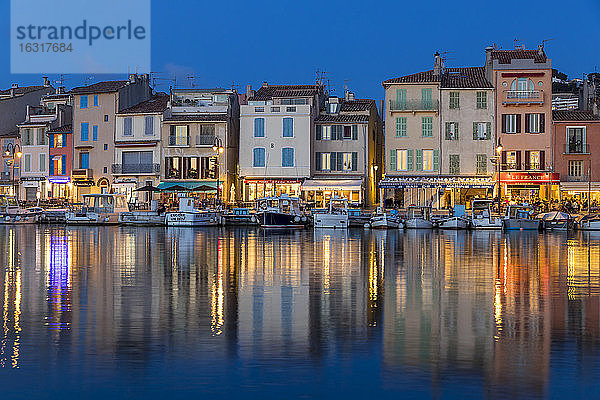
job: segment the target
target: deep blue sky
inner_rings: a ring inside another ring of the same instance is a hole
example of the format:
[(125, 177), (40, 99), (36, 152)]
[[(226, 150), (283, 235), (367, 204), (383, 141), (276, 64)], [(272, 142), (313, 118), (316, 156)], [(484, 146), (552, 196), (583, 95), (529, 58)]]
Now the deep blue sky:
[[(189, 85), (188, 75), (195, 75), (195, 87), (230, 87), (234, 82), (242, 92), (248, 83), (256, 87), (265, 80), (271, 83), (314, 83), (316, 69), (326, 71), (332, 88), (341, 94), (344, 82), (360, 97), (382, 98), (381, 80), (432, 68), (434, 51), (447, 52), (449, 66), (483, 65), (485, 46), (495, 43), (501, 48), (513, 48), (515, 37), (529, 48), (535, 48), (543, 39), (553, 39), (547, 43), (546, 50), (555, 67), (573, 77), (600, 69), (600, 0), (507, 0), (492, 2), (479, 0), (429, 1), (398, 0), (369, 2), (352, 0), (304, 1), (164, 1), (152, 0), (152, 71), (178, 75), (178, 86)], [(9, 88), (11, 83), (30, 84), (40, 81), (40, 75), (10, 75), (9, 70), (9, 0), (0, 0), (0, 55), (0, 88)], [(66, 86), (71, 87), (83, 84), (85, 77), (81, 75), (66, 76)], [(114, 76), (96, 75), (90, 81), (116, 78)], [(168, 90), (168, 82), (163, 82), (157, 89)]]

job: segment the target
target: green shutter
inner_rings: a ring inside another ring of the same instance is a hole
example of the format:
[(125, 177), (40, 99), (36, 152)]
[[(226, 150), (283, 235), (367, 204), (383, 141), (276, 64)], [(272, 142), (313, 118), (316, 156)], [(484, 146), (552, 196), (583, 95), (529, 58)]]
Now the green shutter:
[(477, 136), (477, 122), (473, 122), (473, 140), (477, 140), (478, 139)]
[(330, 170), (332, 171), (336, 171), (337, 169), (336, 153), (335, 152), (331, 152), (330, 155)]
[(357, 171), (358, 153), (359, 152), (352, 152), (352, 171)]
[(439, 169), (439, 150), (434, 150), (433, 153), (433, 169), (434, 171), (438, 171)]
[(358, 140), (358, 125), (352, 125), (352, 140)]
[(321, 170), (321, 152), (316, 152), (316, 156), (315, 161), (316, 170), (319, 171)]
[(450, 124), (451, 123), (447, 122), (445, 124), (445, 138), (446, 140), (450, 140)]
[(413, 150), (411, 149), (409, 150), (407, 150), (407, 169), (408, 171), (412, 171), (413, 169)]
[(487, 122), (486, 125), (486, 139), (488, 139), (488, 141), (491, 137), (491, 122)]
[(317, 125), (316, 128), (316, 140), (321, 140), (322, 136), (322, 127), (321, 125)]
[(458, 122), (454, 122), (454, 126), (455, 132), (454, 131), (455, 140), (458, 140), (459, 138), (459, 124)]
[(397, 156), (396, 151), (397, 150), (393, 149), (391, 150), (390, 151), (390, 171), (397, 171)]
[(422, 150), (418, 149), (416, 151), (416, 157), (415, 163), (416, 161), (416, 166), (415, 170), (418, 171), (422, 171), (423, 169)]

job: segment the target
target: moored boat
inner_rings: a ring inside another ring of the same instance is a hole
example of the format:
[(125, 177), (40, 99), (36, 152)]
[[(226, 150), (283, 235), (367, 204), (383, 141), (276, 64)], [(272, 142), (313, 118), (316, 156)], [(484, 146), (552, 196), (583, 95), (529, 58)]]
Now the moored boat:
[(545, 230), (553, 230), (566, 231), (574, 229), (575, 225), (575, 219), (570, 214), (563, 212), (557, 211), (553, 211), (537, 215), (537, 219), (541, 220), (542, 228)]
[(329, 201), (327, 209), (313, 212), (313, 222), (314, 228), (348, 229), (349, 224), (348, 210), (346, 198), (332, 197)]
[(408, 206), (407, 216), (405, 220), (405, 227), (408, 229), (432, 229), (434, 225), (431, 219), (431, 208), (427, 206)]
[(504, 230), (540, 230), (540, 221), (533, 218), (533, 211), (528, 205), (509, 205), (507, 208), (505, 217), (503, 221)]
[(179, 204), (178, 211), (173, 211), (165, 213), (165, 221), (167, 226), (193, 227), (206, 226), (219, 226), (223, 224), (223, 221), (221, 211), (217, 210), (203, 210), (196, 208), (194, 198), (185, 196), (179, 198)]
[(465, 205), (455, 205), (452, 210), (451, 215), (438, 221), (438, 227), (441, 229), (468, 229), (469, 222), (466, 218), (465, 209)]
[(503, 225), (502, 220), (499, 215), (493, 215), (491, 209), (492, 200), (482, 199), (475, 199), (472, 203), (472, 210), (470, 218), (470, 226), (474, 229), (502, 229)]
[(4, 195), (0, 195), (0, 224), (29, 224), (36, 223), (41, 213), (42, 209), (37, 207), (28, 209), (21, 208), (18, 202), (14, 196)]
[(65, 215), (66, 223), (70, 225), (112, 225), (119, 224), (119, 213), (129, 211), (125, 196), (120, 194), (83, 194), (83, 205), (80, 209), (68, 211)]
[(256, 201), (256, 218), (259, 225), (263, 228), (293, 229), (304, 228), (308, 220), (306, 216), (302, 213), (300, 206), (300, 199), (296, 197), (290, 197), (286, 195), (275, 197), (269, 197), (261, 198)]
[(600, 231), (600, 214), (589, 214), (579, 217), (576, 222), (577, 229), (582, 230), (596, 231)]
[(224, 224), (227, 226), (246, 226), (257, 225), (257, 219), (255, 214), (251, 212), (249, 208), (233, 208), (230, 213), (223, 214)]
[(375, 215), (370, 219), (370, 227), (374, 229), (403, 229), (404, 225), (401, 219), (396, 210), (392, 210), (390, 213), (386, 213), (384, 207), (377, 207)]

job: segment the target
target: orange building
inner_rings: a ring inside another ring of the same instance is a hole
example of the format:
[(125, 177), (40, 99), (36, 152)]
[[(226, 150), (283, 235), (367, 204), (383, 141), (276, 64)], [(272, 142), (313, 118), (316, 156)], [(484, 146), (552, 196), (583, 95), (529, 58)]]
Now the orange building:
[(541, 45), (535, 50), (527, 50), (522, 47), (518, 47), (512, 50), (501, 50), (491, 47), (486, 48), (486, 71), (495, 88), (495, 105), (496, 109), (495, 122), (497, 137), (496, 145), (500, 152), (501, 170), (500, 179), (502, 195), (510, 199), (519, 197), (526, 200), (538, 197), (547, 199), (552, 196), (553, 190), (558, 191), (559, 178), (552, 168), (552, 131), (551, 106), (552, 66)]

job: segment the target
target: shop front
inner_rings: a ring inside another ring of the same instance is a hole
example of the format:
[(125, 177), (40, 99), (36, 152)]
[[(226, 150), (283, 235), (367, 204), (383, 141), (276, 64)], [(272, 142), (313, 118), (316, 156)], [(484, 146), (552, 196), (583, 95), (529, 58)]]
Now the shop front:
[(70, 200), (73, 192), (73, 185), (69, 176), (50, 176), (48, 179), (49, 185), (48, 190), (49, 198), (56, 200), (66, 201)]
[(509, 201), (524, 202), (533, 202), (538, 199), (548, 201), (551, 199), (558, 199), (560, 195), (559, 192), (560, 179), (558, 173), (544, 172), (500, 172), (500, 180), (496, 174), (495, 178), (502, 188), (502, 197)]
[(49, 187), (47, 179), (45, 177), (37, 176), (28, 176), (26, 177), (21, 177), (21, 193), (20, 199), (25, 201), (32, 202), (36, 201), (39, 199), (45, 200), (48, 196), (47, 190)]
[(431, 206), (435, 208), (447, 208), (459, 204), (469, 207), (472, 200), (476, 198), (489, 198), (493, 195), (494, 182), (491, 177), (469, 177), (439, 176), (435, 177), (427, 176), (422, 177), (415, 176), (411, 177), (387, 177), (379, 182), (379, 189), (388, 193), (381, 198), (386, 198), (386, 206), (404, 208), (411, 205)]
[(560, 182), (560, 200), (568, 200), (587, 201), (588, 197), (593, 203), (600, 204), (600, 182), (595, 182), (580, 181), (576, 182)]
[(363, 179), (308, 179), (301, 184), (302, 198), (309, 203), (313, 204), (318, 207), (324, 207), (328, 204), (328, 199), (334, 196), (340, 197), (348, 199), (350, 203), (355, 204), (362, 205), (364, 197)]
[(244, 179), (243, 186), (243, 199), (247, 202), (252, 202), (260, 198), (264, 197), (279, 196), (285, 194), (291, 197), (300, 197), (303, 179)]

